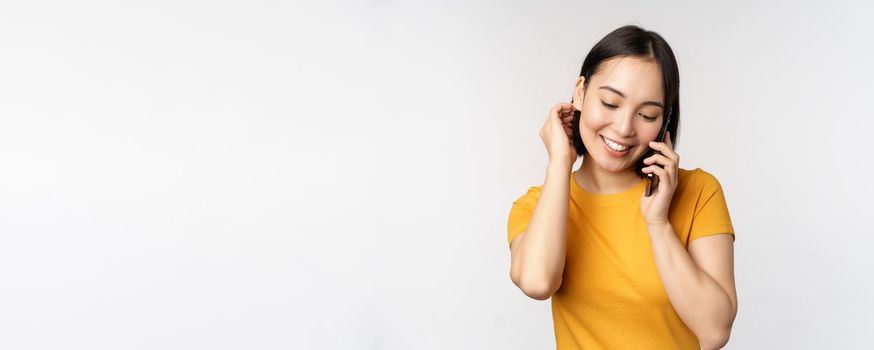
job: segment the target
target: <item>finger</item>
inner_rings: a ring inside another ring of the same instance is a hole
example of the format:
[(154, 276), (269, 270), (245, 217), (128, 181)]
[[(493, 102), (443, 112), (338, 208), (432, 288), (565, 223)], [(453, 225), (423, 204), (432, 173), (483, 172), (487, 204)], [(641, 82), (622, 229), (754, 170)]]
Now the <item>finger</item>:
[(647, 174), (649, 173), (653, 173), (659, 177), (659, 187), (663, 183), (668, 184), (668, 181), (672, 181), (669, 175), (666, 170), (656, 165), (652, 165), (642, 169), (642, 172)]
[(553, 116), (560, 118), (564, 116), (567, 112), (567, 108), (564, 103), (561, 103), (557, 104), (551, 109), (549, 113), (548, 118), (553, 118)]
[(647, 173), (653, 173), (656, 175), (660, 176), (660, 178), (666, 177), (667, 173), (665, 169), (657, 165), (652, 165), (642, 168), (642, 172)]
[(674, 168), (663, 168), (657, 165), (650, 165), (652, 166), (644, 167), (642, 170), (643, 173), (653, 173), (659, 176), (660, 180), (660, 183), (663, 182), (670, 186), (674, 186), (675, 183), (677, 183), (677, 174)]
[(648, 145), (649, 145), (649, 147), (657, 151), (664, 153), (667, 148), (667, 145), (662, 142), (650, 141)]
[(564, 117), (565, 111), (568, 107), (568, 106), (572, 107), (572, 104), (568, 103), (558, 103), (552, 108), (548, 114), (544, 126), (554, 122), (553, 120), (558, 119), (560, 123), (562, 118)]
[(671, 159), (661, 154), (655, 154), (643, 160), (643, 162), (648, 165), (659, 164), (663, 167), (675, 167), (675, 162)]
[(554, 108), (553, 110), (557, 111), (562, 112), (570, 111), (572, 108), (572, 103), (558, 103)]
[[(559, 109), (560, 110), (554, 111), (555, 115), (555, 119), (556, 117), (560, 122), (564, 122), (566, 119), (570, 119), (574, 118), (571, 112)], [(554, 114), (550, 114), (550, 118), (552, 118)]]
[[(677, 168), (676, 163), (666, 157), (662, 155), (657, 155), (644, 160), (644, 164), (652, 164), (649, 166), (664, 170), (667, 174), (667, 176), (673, 178)], [(653, 164), (654, 161), (659, 164)]]
[(669, 145), (663, 142), (659, 142), (651, 141), (649, 144), (650, 147), (660, 152), (664, 155), (678, 163), (679, 163), (679, 155), (675, 152), (673, 150)]

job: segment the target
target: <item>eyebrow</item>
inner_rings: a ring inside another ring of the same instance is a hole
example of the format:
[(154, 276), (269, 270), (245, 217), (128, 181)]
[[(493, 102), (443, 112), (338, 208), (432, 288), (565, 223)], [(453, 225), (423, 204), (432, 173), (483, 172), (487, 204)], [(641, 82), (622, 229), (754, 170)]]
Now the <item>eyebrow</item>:
[[(610, 91), (617, 94), (622, 98), (626, 98), (626, 95), (620, 91), (610, 86), (600, 86), (599, 89), (602, 89)], [(642, 105), (651, 105), (659, 107), (663, 109), (664, 109), (664, 107), (662, 103), (654, 101), (647, 101), (642, 103)]]

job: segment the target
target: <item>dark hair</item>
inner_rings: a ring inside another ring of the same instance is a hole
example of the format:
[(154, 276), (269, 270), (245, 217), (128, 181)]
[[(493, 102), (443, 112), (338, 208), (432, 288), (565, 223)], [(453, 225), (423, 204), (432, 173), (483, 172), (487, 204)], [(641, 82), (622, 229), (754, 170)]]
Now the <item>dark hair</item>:
[[(592, 75), (599, 71), (603, 62), (615, 57), (627, 56), (653, 58), (660, 67), (663, 79), (664, 103), (666, 110), (661, 122), (664, 122), (670, 114), (670, 123), (667, 127), (672, 144), (676, 147), (677, 143), (677, 133), (680, 120), (679, 87), (679, 77), (678, 66), (674, 55), (668, 43), (658, 34), (633, 25), (626, 25), (615, 30), (605, 36), (593, 47), (584, 60), (580, 74), (585, 78), (583, 86), (587, 88)], [(573, 142), (576, 152), (580, 157), (588, 153), (579, 134), (580, 111), (575, 111), (572, 124), (573, 132)], [(647, 155), (638, 160), (635, 169), (637, 174), (642, 177), (646, 175), (640, 170), (644, 167), (643, 161)]]

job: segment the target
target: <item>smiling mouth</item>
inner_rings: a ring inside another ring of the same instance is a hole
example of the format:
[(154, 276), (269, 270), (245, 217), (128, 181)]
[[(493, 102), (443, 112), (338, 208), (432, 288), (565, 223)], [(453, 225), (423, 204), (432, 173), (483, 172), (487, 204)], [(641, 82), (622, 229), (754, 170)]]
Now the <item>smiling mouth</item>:
[(601, 137), (610, 150), (612, 150), (616, 152), (624, 152), (631, 148), (631, 146), (623, 145), (616, 142), (601, 135)]

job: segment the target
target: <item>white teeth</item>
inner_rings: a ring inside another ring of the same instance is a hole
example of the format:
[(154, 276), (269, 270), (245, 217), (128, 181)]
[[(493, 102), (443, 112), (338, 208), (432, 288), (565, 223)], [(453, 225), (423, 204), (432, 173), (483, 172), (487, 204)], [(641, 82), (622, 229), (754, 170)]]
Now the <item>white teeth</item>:
[(630, 147), (620, 145), (602, 136), (602, 137), (610, 148), (613, 150), (620, 152), (627, 150)]

